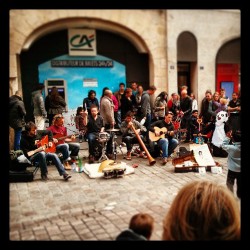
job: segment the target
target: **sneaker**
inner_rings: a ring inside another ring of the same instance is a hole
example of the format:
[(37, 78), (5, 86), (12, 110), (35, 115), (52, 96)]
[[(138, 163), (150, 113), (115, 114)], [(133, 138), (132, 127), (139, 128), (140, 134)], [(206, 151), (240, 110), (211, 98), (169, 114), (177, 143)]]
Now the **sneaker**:
[(48, 179), (47, 174), (43, 174), (45, 175), (41, 175), (41, 178), (43, 181), (47, 181)]
[(72, 176), (67, 173), (63, 174), (63, 177), (65, 181), (66, 181), (72, 177)]
[(84, 141), (80, 140), (79, 139), (79, 143), (82, 143)]
[(68, 161), (64, 163), (64, 169), (67, 170), (71, 170), (71, 166)]

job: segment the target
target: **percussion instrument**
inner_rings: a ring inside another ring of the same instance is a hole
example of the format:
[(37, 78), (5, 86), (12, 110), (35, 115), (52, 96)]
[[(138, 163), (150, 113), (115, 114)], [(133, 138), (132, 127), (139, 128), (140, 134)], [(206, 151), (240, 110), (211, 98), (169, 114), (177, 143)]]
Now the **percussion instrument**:
[(111, 129), (106, 129), (106, 131), (111, 132), (116, 132), (120, 131), (120, 129), (116, 129), (115, 128)]
[(99, 167), (98, 172), (101, 173), (104, 168), (108, 167), (113, 164), (114, 164), (114, 160), (106, 160), (102, 162)]
[(98, 141), (102, 143), (103, 142), (107, 142), (110, 138), (110, 134), (106, 132), (100, 132), (98, 136)]
[(126, 168), (118, 167), (113, 167), (109, 166), (111, 167), (107, 167), (101, 171), (104, 173), (104, 178), (107, 178), (105, 179), (116, 177), (116, 178), (118, 177), (122, 177), (124, 175)]

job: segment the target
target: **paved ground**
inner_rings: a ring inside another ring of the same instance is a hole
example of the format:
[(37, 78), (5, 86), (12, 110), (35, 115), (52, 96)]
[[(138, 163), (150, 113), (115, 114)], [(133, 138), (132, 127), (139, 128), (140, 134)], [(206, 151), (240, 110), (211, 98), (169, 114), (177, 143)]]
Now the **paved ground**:
[[(135, 169), (135, 173), (116, 179), (91, 179), (84, 173), (80, 173), (72, 172), (72, 177), (67, 183), (61, 178), (54, 166), (49, 166), (49, 181), (45, 182), (40, 180), (40, 172), (37, 173), (33, 182), (25, 183), (10, 183), (10, 240), (105, 240), (114, 240), (117, 235), (123, 230), (127, 228), (130, 219), (135, 213), (144, 212), (151, 214), (155, 219), (155, 228), (151, 240), (160, 240), (162, 232), (162, 221), (170, 205), (178, 191), (184, 184), (197, 180), (211, 180), (219, 183), (225, 186), (227, 171), (226, 162), (227, 158), (214, 158), (223, 168), (223, 173), (218, 175), (207, 172), (204, 176), (194, 172), (184, 173), (174, 173), (174, 167), (170, 161), (164, 166), (161, 165), (160, 159), (156, 159), (157, 163), (153, 166), (149, 166), (147, 159), (132, 157), (132, 161), (123, 160), (121, 152), (118, 153), (117, 161), (125, 161), (129, 164), (138, 163), (139, 167)], [(87, 145), (85, 142), (81, 144), (81, 150), (80, 154), (82, 157), (88, 155)], [(123, 147), (124, 154), (127, 148)], [(188, 146), (186, 143), (181, 146)]]

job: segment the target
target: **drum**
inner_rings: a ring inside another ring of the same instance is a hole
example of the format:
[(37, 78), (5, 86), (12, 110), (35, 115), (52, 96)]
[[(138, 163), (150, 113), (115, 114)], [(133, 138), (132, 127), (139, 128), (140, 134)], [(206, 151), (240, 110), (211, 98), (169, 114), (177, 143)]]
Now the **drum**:
[(100, 132), (99, 134), (98, 141), (101, 142), (107, 142), (110, 138), (110, 134), (106, 132)]
[(116, 177), (114, 178), (122, 177), (124, 174), (126, 169), (124, 168), (119, 167), (115, 168), (112, 167), (108, 167), (102, 170), (102, 171), (104, 174), (104, 178), (107, 178), (105, 179)]

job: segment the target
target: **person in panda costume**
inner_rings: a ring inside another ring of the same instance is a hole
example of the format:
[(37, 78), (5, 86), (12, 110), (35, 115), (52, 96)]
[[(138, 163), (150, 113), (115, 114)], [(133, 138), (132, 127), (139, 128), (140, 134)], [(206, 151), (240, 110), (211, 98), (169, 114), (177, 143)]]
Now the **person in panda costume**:
[(226, 137), (226, 131), (228, 127), (226, 123), (228, 120), (228, 116), (227, 112), (223, 111), (220, 111), (216, 116), (215, 129), (212, 138), (212, 144), (213, 152), (213, 156), (218, 157), (222, 157), (224, 158), (228, 156), (228, 153), (224, 150), (221, 147), (222, 143)]

